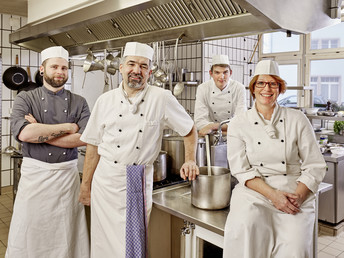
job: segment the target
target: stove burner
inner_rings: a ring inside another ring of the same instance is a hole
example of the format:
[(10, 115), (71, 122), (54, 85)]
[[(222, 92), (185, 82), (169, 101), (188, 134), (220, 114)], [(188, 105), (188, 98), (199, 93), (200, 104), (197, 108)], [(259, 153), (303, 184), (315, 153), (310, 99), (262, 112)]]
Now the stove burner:
[(167, 178), (161, 181), (155, 182), (153, 184), (153, 190), (156, 190), (165, 187), (173, 185), (183, 183), (188, 181), (182, 179), (179, 175), (174, 175), (174, 174), (172, 175), (168, 175)]

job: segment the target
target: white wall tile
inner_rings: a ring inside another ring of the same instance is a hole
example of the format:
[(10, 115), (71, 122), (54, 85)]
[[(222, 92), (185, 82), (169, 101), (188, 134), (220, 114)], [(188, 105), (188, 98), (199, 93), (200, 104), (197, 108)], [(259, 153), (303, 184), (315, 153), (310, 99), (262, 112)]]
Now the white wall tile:
[[(10, 155), (6, 154), (0, 154), (2, 155), (2, 159), (1, 170), (4, 171), (2, 170), (7, 170), (11, 169), (12, 165), (11, 164), (11, 160)], [(2, 144), (2, 152), (8, 145), (6, 144)]]
[[(30, 54), (29, 50), (21, 50), (21, 67), (26, 70), (27, 70), (26, 67), (29, 66), (30, 66)], [(30, 69), (31, 75), (32, 78), (32, 72)]]
[(3, 187), (11, 185), (11, 172), (9, 171), (2, 171), (1, 174), (1, 187)]
[(3, 14), (3, 20), (2, 18), (3, 23), (2, 25), (2, 29), (11, 30), (10, 21), (11, 15), (7, 14)]
[[(2, 106), (2, 115), (3, 119), (5, 117), (9, 117), (10, 115), (10, 111), (11, 105), (10, 101), (3, 100), (5, 99), (3, 97)], [(2, 126), (4, 129), (4, 125), (7, 123), (5, 122), (10, 120), (5, 120), (7, 119), (3, 120)]]
[(3, 84), (2, 87), (2, 98), (3, 100), (10, 99), (10, 98), (12, 95), (12, 90), (11, 90), (8, 88)]
[(2, 57), (3, 67), (3, 71), (4, 71), (13, 64), (14, 64), (15, 59), (14, 61), (14, 59), (12, 59), (11, 54), (11, 49), (9, 48), (3, 48), (2, 51)]
[(12, 14), (12, 18), (11, 16), (9, 23), (10, 21), (10, 25), (12, 30), (16, 30), (20, 28), (21, 26), (21, 20), (19, 16), (13, 15)]
[(11, 47), (11, 45), (9, 41), (9, 34), (12, 32), (5, 30), (3, 30), (2, 33), (2, 46), (5, 47)]
[(39, 65), (39, 58), (40, 54), (34, 51), (30, 51), (30, 66), (35, 66), (39, 67), (40, 63)]

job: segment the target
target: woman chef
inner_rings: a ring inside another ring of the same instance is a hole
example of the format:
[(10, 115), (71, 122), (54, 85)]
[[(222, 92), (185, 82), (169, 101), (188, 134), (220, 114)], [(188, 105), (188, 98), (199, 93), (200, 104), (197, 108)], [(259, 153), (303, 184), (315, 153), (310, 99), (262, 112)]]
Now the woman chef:
[(286, 82), (280, 78), (277, 63), (268, 59), (258, 62), (254, 76), (250, 83), (249, 88), (255, 102), (252, 109), (232, 119), (228, 127), (228, 159), (230, 167), (232, 173), (239, 181), (232, 193), (230, 210), (225, 227), (224, 257), (257, 258), (277, 257), (300, 258), (310, 257), (313, 229), (315, 217), (315, 194), (325, 174), (326, 164), (316, 142), (312, 128), (307, 118), (300, 111), (278, 106), (276, 100), (280, 93), (284, 93), (286, 89)]

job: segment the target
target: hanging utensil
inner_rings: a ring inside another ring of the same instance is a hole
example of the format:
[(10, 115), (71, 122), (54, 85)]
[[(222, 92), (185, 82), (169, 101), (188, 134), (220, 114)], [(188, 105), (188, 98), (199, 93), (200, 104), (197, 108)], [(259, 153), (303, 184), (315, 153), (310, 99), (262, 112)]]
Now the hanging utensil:
[(18, 90), (26, 85), (28, 80), (28, 76), (26, 71), (23, 68), (19, 67), (19, 59), (17, 54), (16, 57), (16, 65), (11, 67), (6, 70), (3, 74), (2, 80), (6, 87), (12, 90)]
[[(13, 146), (12, 145), (12, 136), (10, 133), (9, 138), (9, 145), (5, 148), (3, 152), (4, 154), (8, 154), (10, 155), (14, 153), (14, 152), (18, 150)], [(9, 122), (8, 120), (7, 124), (7, 132), (9, 132), (9, 125), (8, 127)], [(4, 117), (4, 119), (9, 120), (11, 118), (7, 117)]]
[(18, 93), (22, 91), (28, 91), (33, 90), (39, 87), (37, 84), (32, 81), (31, 76), (30, 67), (27, 67), (28, 80), (27, 84), (23, 87), (21, 87), (18, 91)]
[(209, 134), (205, 135), (206, 145), (206, 150), (207, 162), (207, 166), (208, 176), (211, 176), (211, 167), (210, 152), (210, 146), (209, 135), (207, 135)]
[(43, 86), (43, 75), (40, 74), (40, 70), (38, 69), (35, 74), (35, 83), (39, 86)]
[(179, 70), (177, 64), (177, 56), (178, 44), (179, 38), (177, 38), (175, 46), (175, 50), (174, 54), (175, 60), (175, 71), (177, 76), (179, 80), (179, 81), (175, 86), (173, 92), (174, 95), (176, 96), (180, 95), (183, 91), (184, 89), (184, 85), (182, 81), (181, 74), (180, 76)]

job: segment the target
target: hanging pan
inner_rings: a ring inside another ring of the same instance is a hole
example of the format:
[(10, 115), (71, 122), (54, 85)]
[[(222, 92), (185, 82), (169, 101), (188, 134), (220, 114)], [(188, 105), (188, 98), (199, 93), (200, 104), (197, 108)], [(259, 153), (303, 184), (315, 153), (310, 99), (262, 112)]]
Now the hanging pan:
[(7, 69), (3, 74), (3, 82), (7, 88), (11, 89), (12, 90), (18, 90), (22, 87), (23, 87), (27, 84), (28, 78), (27, 72), (22, 68), (18, 66), (18, 55), (16, 55), (16, 65)]
[(43, 77), (40, 73), (40, 70), (38, 69), (35, 74), (35, 83), (39, 86), (43, 86)]
[(18, 93), (22, 91), (28, 91), (36, 89), (36, 88), (40, 86), (39, 85), (35, 83), (31, 80), (31, 76), (30, 67), (27, 67), (28, 80), (27, 84), (23, 87), (21, 87), (18, 91)]

